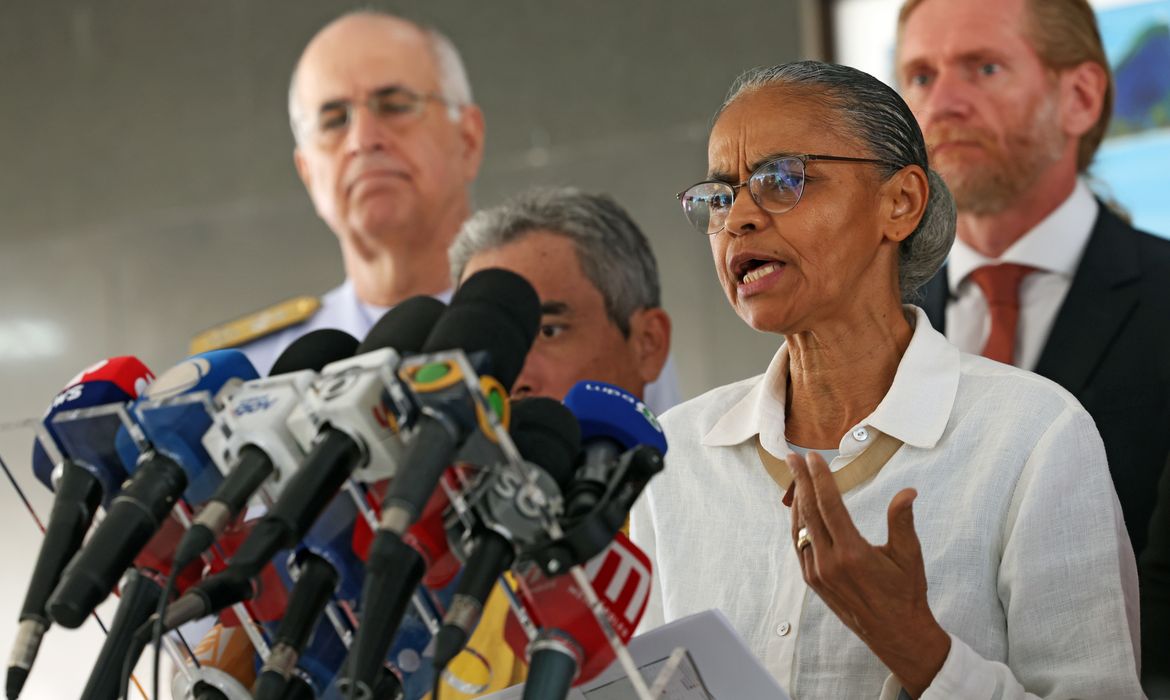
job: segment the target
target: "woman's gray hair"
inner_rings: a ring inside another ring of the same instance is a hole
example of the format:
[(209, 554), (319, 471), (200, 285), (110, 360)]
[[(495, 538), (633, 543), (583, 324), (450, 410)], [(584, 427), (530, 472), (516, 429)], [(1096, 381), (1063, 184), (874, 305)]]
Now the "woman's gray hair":
[(927, 151), (922, 133), (912, 112), (896, 91), (867, 73), (847, 66), (811, 61), (802, 61), (771, 67), (757, 67), (744, 72), (733, 84), (715, 118), (740, 97), (763, 89), (778, 88), (799, 91), (800, 95), (823, 102), (840, 120), (831, 118), (830, 126), (841, 129), (864, 145), (871, 157), (892, 164), (882, 167), (886, 179), (907, 165), (919, 165), (928, 175), (929, 195), (925, 211), (915, 231), (901, 243), (899, 251), (899, 284), (903, 301), (909, 303), (919, 300), (918, 290), (938, 272), (947, 257), (955, 236), (956, 212), (952, 196), (940, 176), (929, 168)]
[(627, 337), (630, 330), (629, 319), (636, 310), (661, 306), (657, 264), (646, 237), (625, 210), (608, 195), (586, 193), (574, 188), (539, 188), (527, 191), (498, 206), (480, 211), (466, 221), (451, 247), (449, 255), (452, 279), (457, 285), (470, 259), (480, 253), (498, 249), (535, 232), (545, 232), (565, 237), (573, 243), (582, 271), (603, 297), (608, 317)]

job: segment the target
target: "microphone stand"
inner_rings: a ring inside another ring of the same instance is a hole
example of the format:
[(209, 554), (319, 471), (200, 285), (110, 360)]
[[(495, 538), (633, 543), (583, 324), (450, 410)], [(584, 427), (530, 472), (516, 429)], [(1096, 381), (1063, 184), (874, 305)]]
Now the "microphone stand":
[[(609, 486), (600, 501), (567, 532), (545, 506), (539, 508), (545, 529), (552, 540), (528, 553), (523, 558), (532, 560), (550, 576), (561, 575), (568, 563), (568, 572), (578, 587), (631, 684), (639, 700), (657, 700), (676, 671), (686, 650), (680, 647), (673, 650), (669, 660), (656, 677), (652, 689), (647, 686), (632, 657), (609, 621), (604, 604), (593, 587), (582, 565), (608, 545), (624, 521), (624, 514), (614, 524), (615, 514), (628, 512), (649, 479), (663, 468), (662, 457), (654, 447), (638, 446), (624, 454)], [(517, 595), (501, 576), (501, 584), (506, 592), (509, 603), (531, 643), (539, 634)], [(535, 489), (535, 474), (528, 472), (520, 489)]]

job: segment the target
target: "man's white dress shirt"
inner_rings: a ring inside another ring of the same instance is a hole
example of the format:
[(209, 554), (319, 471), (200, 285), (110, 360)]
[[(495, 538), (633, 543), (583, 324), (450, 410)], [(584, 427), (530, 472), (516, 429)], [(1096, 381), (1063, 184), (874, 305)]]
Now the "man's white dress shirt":
[[(874, 478), (845, 493), (844, 502), (862, 535), (875, 545), (887, 541), (887, 505), (901, 488), (915, 487), (914, 522), (922, 544), (931, 610), (952, 639), (950, 654), (923, 699), (1066, 698), (1141, 698), (1136, 665), (1138, 642), (1136, 569), (1099, 436), (1090, 417), (1070, 394), (1045, 378), (959, 351), (932, 327), (921, 309), (905, 307), (916, 328), (890, 389), (873, 413), (844, 434), (830, 469), (841, 469), (883, 432), (905, 443)], [(781, 491), (762, 466), (754, 440), (780, 459), (790, 451), (784, 435), (788, 353), (783, 344), (764, 374), (713, 390), (679, 406), (661, 418), (669, 444), (664, 471), (651, 482), (632, 514), (631, 537), (653, 560), (654, 580), (643, 630), (716, 606), (724, 612), (764, 664), (794, 698), (895, 698), (901, 690), (897, 680), (804, 582), (791, 537), (789, 509), (781, 504)]]
[(988, 258), (960, 240), (955, 241), (947, 262), (947, 284), (951, 300), (946, 307), (946, 336), (962, 351), (980, 355), (990, 333), (990, 317), (986, 300), (981, 288), (968, 275), (978, 267), (1003, 263), (1016, 263), (1038, 268), (1023, 279), (1020, 286), (1020, 312), (1012, 364), (1030, 370), (1035, 368), (1061, 305), (1066, 297), (1098, 213), (1099, 204), (1085, 183), (1078, 180), (1072, 194), (1033, 229), (1013, 244), (997, 259)]
[[(259, 339), (240, 348), (252, 362), (260, 376), (266, 376), (280, 354), (292, 341), (313, 330), (329, 328), (345, 331), (360, 341), (388, 309), (367, 304), (358, 299), (351, 280), (347, 279), (342, 285), (323, 295), (321, 308), (307, 321)], [(681, 396), (673, 355), (670, 355), (657, 380), (646, 385), (644, 400), (647, 406), (656, 414), (664, 412), (680, 402)], [(445, 303), (449, 303), (454, 290), (449, 290), (435, 296)]]

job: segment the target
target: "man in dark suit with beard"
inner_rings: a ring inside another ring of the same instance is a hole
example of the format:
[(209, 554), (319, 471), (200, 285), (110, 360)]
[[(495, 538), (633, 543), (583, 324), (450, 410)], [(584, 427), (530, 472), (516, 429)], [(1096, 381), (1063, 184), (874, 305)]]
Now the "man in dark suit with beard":
[(932, 163), (953, 191), (958, 209), (957, 241), (946, 266), (928, 286), (923, 304), (934, 325), (961, 349), (1029, 369), (1057, 382), (1075, 395), (1096, 421), (1105, 444), (1113, 479), (1135, 553), (1143, 559), (1143, 654), (1147, 675), (1168, 672), (1164, 641), (1170, 631), (1153, 622), (1169, 596), (1148, 562), (1165, 561), (1167, 552), (1143, 552), (1148, 540), (1156, 549), (1170, 545), (1170, 538), (1150, 530), (1160, 480), (1170, 452), (1170, 242), (1135, 229), (1091, 193), (1084, 177), (1109, 123), (1114, 88), (1093, 13), (1086, 0), (907, 0), (898, 24), (897, 74), (901, 89), (925, 132)]

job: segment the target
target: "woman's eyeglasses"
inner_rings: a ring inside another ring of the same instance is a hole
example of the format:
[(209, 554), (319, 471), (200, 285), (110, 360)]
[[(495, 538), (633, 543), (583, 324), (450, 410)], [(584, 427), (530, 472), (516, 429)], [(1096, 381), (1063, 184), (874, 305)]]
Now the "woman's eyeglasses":
[(758, 167), (746, 181), (735, 185), (720, 181), (706, 181), (695, 184), (677, 195), (688, 221), (700, 232), (709, 235), (716, 234), (724, 228), (738, 190), (746, 186), (756, 204), (766, 211), (775, 214), (787, 212), (796, 206), (803, 192), (806, 176), (806, 162), (811, 161), (820, 161), (880, 164), (896, 168), (901, 167), (883, 160), (810, 154), (779, 157), (767, 162)]

